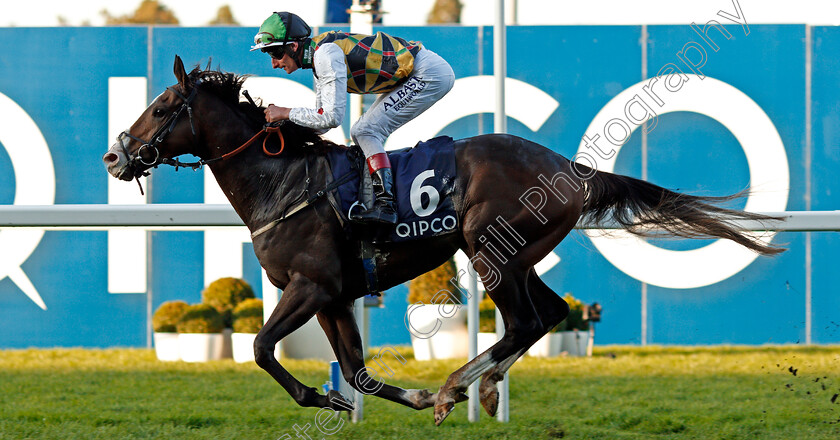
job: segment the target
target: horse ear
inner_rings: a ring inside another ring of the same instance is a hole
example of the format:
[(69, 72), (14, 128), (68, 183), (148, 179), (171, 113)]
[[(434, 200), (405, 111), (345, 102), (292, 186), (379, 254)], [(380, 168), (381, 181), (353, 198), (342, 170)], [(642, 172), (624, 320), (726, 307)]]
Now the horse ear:
[(184, 65), (180, 57), (176, 54), (174, 62), (174, 73), (178, 82), (181, 86), (186, 87), (189, 83), (188, 76), (185, 70)]

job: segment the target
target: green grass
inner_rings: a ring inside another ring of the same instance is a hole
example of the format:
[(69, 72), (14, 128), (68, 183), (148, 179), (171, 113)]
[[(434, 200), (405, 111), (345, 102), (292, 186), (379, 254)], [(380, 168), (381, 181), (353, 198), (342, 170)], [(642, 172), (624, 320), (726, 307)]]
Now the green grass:
[[(255, 365), (239, 365), (227, 360), (201, 364), (157, 362), (151, 350), (125, 349), (101, 350), (64, 349), (0, 351), (0, 439), (261, 439), (296, 438), (294, 426), (310, 425), (308, 433), (312, 439), (440, 438), (445, 439), (563, 438), (568, 439), (840, 439), (840, 398), (830, 401), (840, 390), (840, 347), (781, 347), (647, 348), (607, 347), (597, 349), (594, 358), (523, 359), (512, 368), (510, 424), (501, 424), (483, 414), (479, 424), (466, 422), (466, 405), (460, 404), (441, 427), (434, 427), (431, 409), (419, 412), (373, 397), (365, 398), (365, 420), (358, 424), (344, 423), (334, 435), (323, 435), (314, 427), (316, 410), (300, 408), (272, 379)], [(411, 359), (404, 365), (388, 361), (396, 376), (388, 382), (406, 387), (437, 389), (461, 361), (418, 362)], [(304, 383), (318, 387), (327, 379), (327, 365), (321, 362), (284, 360), (283, 365)]]

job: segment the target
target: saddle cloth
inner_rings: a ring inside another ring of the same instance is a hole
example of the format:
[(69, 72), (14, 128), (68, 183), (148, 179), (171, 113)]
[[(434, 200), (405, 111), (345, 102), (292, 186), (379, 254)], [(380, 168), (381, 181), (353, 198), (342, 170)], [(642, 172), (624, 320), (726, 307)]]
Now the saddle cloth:
[[(431, 237), (456, 232), (460, 226), (453, 199), (457, 197), (455, 184), (456, 170), (453, 139), (448, 136), (443, 136), (420, 142), (414, 147), (388, 153), (394, 178), (394, 190), (398, 215), (398, 223), (387, 235), (387, 241), (398, 242)], [(358, 146), (347, 150), (331, 150), (327, 155), (333, 179), (337, 181), (351, 173), (355, 173), (352, 179), (341, 185), (335, 191), (340, 209), (340, 214), (345, 223), (349, 225), (348, 216), (351, 209), (362, 209), (358, 205), (361, 199), (371, 203), (370, 195), (360, 194), (360, 176), (367, 176), (368, 170)], [(365, 174), (359, 171), (360, 166)]]

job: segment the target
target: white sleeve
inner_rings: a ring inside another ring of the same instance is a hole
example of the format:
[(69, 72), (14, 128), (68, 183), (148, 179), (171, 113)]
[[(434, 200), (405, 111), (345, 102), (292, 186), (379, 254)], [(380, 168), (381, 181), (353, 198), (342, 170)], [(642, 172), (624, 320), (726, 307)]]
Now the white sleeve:
[(347, 98), (347, 69), (345, 61), (345, 55), (341, 48), (332, 43), (326, 43), (317, 50), (313, 57), (313, 63), (316, 74), (315, 80), (316, 108), (295, 107), (290, 110), (289, 119), (299, 125), (325, 131), (340, 126), (344, 118)]

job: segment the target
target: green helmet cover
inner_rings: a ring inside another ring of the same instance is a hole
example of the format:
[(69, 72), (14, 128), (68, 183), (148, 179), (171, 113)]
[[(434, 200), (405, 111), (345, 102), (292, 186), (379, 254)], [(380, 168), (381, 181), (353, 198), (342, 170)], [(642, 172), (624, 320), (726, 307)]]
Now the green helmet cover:
[(254, 38), (254, 44), (251, 48), (251, 51), (273, 46), (284, 45), (290, 42), (303, 40), (309, 36), (311, 31), (310, 27), (300, 17), (295, 14), (287, 12), (275, 12), (263, 22)]

